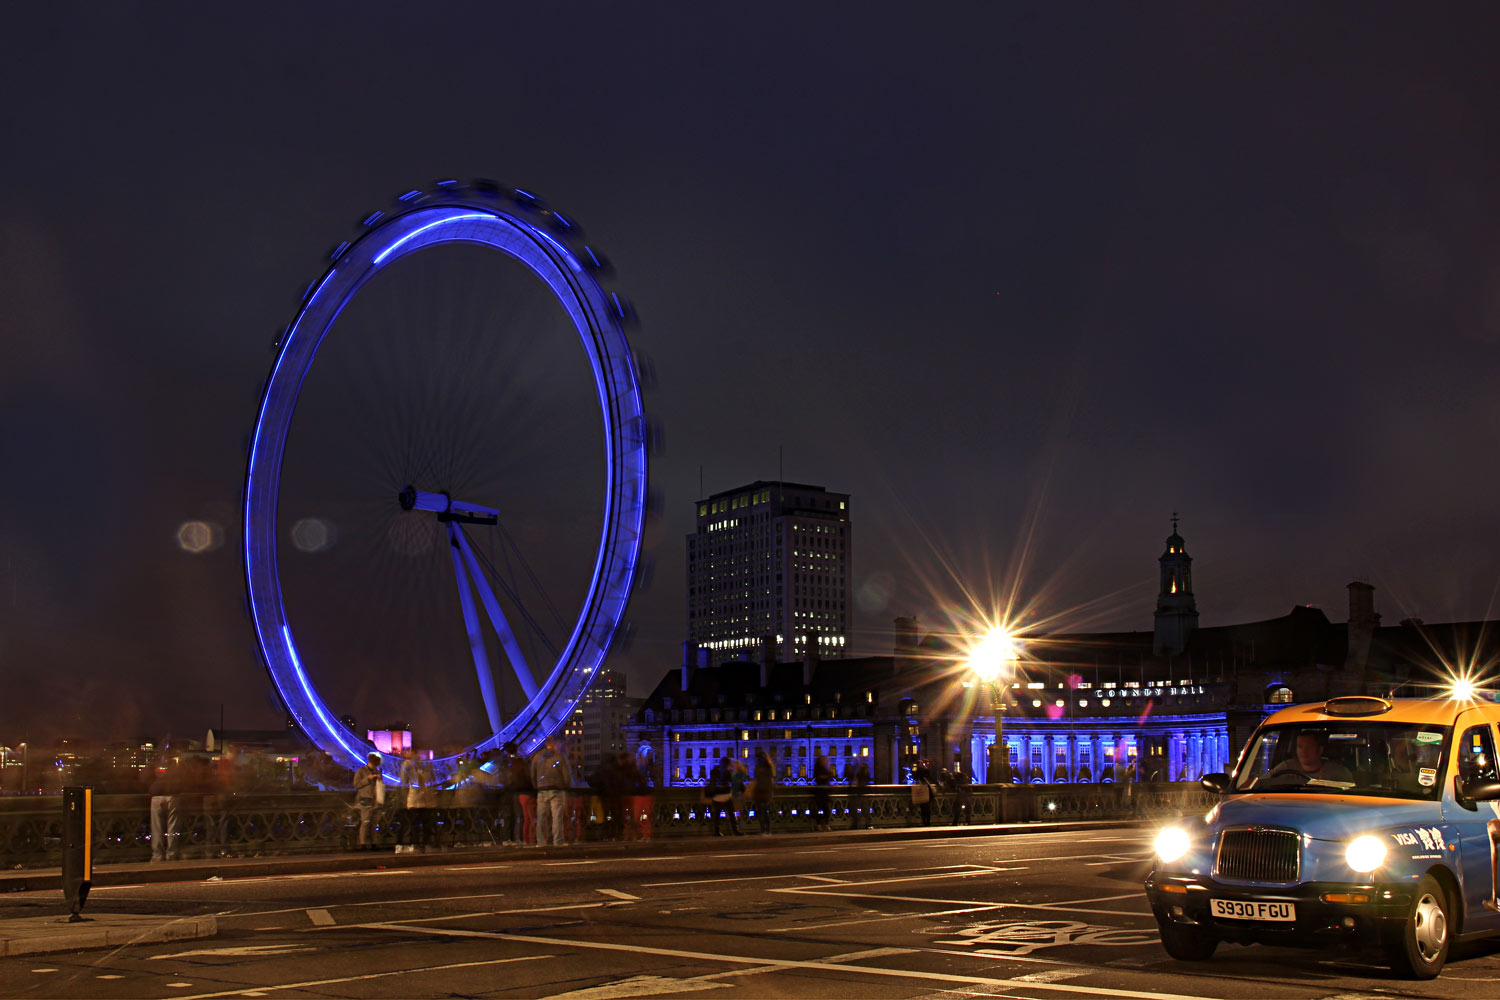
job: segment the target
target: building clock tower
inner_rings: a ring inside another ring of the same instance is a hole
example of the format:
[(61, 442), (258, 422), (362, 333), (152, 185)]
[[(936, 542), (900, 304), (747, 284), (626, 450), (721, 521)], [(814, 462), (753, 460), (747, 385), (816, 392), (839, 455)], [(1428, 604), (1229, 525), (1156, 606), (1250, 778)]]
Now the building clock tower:
[(1166, 539), (1166, 550), (1160, 557), (1160, 587), (1155, 615), (1153, 651), (1156, 656), (1174, 656), (1182, 652), (1192, 631), (1197, 628), (1198, 618), (1191, 577), (1191, 557), (1186, 553), (1184, 541), (1177, 531), (1178, 514), (1172, 514), (1172, 534)]

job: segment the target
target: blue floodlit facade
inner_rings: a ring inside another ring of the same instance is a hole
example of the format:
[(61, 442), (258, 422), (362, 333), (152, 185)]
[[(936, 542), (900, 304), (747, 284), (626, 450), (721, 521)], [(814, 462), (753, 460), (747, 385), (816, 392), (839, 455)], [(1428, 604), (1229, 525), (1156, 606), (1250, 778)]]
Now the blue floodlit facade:
[(626, 729), (628, 741), (661, 785), (702, 785), (714, 763), (726, 756), (751, 762), (762, 748), (772, 757), (781, 783), (807, 784), (818, 754), (829, 760), (840, 783), (849, 780), (857, 763), (867, 762), (875, 783), (905, 783), (917, 761), (988, 782), (998, 720), (1013, 782), (1060, 784), (1132, 781), (1188, 781), (1230, 769), (1257, 723), (1284, 705), (1355, 693), (1425, 692), (1450, 663), (1493, 662), (1495, 622), (1430, 625), (1412, 620), (1382, 628), (1369, 584), (1351, 582), (1349, 619), (1334, 623), (1319, 609), (1300, 605), (1281, 618), (1236, 625), (1199, 627), (1189, 555), (1175, 522), (1160, 560), (1160, 592), (1151, 632), (1023, 635), (1016, 675), (992, 689), (972, 676), (962, 651), (967, 637), (925, 631), (915, 619), (896, 619), (892, 656), (776, 662), (773, 642), (762, 642), (759, 656), (719, 664), (687, 642), (682, 665), (665, 676)]

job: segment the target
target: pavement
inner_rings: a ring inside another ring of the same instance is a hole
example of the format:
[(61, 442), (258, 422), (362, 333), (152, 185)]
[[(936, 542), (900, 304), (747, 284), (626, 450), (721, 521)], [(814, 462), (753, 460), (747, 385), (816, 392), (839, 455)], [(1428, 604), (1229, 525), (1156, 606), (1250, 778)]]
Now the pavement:
[(178, 917), (132, 914), (100, 914), (76, 923), (69, 923), (66, 917), (32, 917), (0, 919), (0, 958), (79, 950), (212, 937), (217, 933), (217, 921), (213, 915)]
[[(696, 837), (627, 842), (589, 842), (560, 847), (457, 847), (416, 854), (395, 854), (389, 849), (372, 852), (245, 858), (193, 859), (160, 863), (130, 863), (95, 866), (91, 885), (95, 888), (167, 883), (215, 882), (260, 877), (423, 868), (526, 858), (624, 859), (634, 856), (708, 854), (751, 843), (793, 843), (810, 847), (1022, 834), (1053, 833), (1129, 828), (1140, 824), (1112, 820), (889, 828), (854, 831), (780, 833), (734, 837)], [(60, 868), (0, 872), (0, 894), (57, 890), (57, 915), (0, 919), (0, 958), (215, 936), (218, 930), (213, 915), (189, 917), (112, 913), (93, 916), (84, 908), (85, 921), (68, 923)]]

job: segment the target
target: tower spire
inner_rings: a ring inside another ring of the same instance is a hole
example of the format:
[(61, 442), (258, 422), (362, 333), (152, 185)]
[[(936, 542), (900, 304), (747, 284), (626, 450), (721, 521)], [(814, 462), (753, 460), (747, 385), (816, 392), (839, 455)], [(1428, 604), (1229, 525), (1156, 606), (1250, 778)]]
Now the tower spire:
[(1166, 541), (1166, 551), (1159, 557), (1160, 573), (1160, 586), (1155, 616), (1153, 651), (1158, 656), (1176, 656), (1185, 649), (1190, 634), (1197, 627), (1198, 617), (1191, 576), (1191, 557), (1187, 554), (1184, 541), (1178, 532), (1179, 515), (1175, 510), (1171, 517), (1173, 531)]

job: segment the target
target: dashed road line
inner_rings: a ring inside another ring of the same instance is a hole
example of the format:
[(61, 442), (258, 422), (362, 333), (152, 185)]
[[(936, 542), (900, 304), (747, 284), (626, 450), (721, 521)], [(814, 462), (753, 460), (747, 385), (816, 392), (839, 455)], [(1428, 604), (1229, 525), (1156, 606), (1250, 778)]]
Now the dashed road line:
[(546, 955), (532, 955), (427, 967), (400, 969), (360, 975), (303, 982), (256, 986), (194, 995), (178, 998), (178, 1000), (214, 1000), (221, 997), (260, 995), (277, 991), (307, 989), (313, 987), (370, 980), (387, 977), (413, 974), (428, 973), (535, 960), (550, 957)]
[[(643, 883), (641, 887), (660, 887), (723, 883), (732, 882), (781, 879), (786, 878), (804, 877), (793, 873), (783, 874), (724, 878), (688, 880), (652, 883)], [(825, 875), (875, 873), (902, 870), (890, 867), (838, 871), (819, 873)]]
[(663, 948), (607, 942), (449, 928), (424, 927), (404, 922), (388, 922), (357, 925), (363, 929), (379, 929), (399, 932), (508, 941), (574, 950), (586, 949), (760, 967), (764, 966), (782, 970), (810, 970), (848, 972), (887, 978), (948, 982), (991, 987), (1014, 987), (1135, 1000), (1202, 1000), (1190, 995), (1069, 985), (1064, 983), (1022, 982), (1010, 979), (908, 969), (897, 969), (827, 961), (782, 959)]

